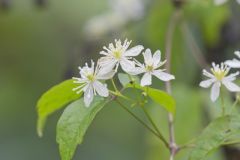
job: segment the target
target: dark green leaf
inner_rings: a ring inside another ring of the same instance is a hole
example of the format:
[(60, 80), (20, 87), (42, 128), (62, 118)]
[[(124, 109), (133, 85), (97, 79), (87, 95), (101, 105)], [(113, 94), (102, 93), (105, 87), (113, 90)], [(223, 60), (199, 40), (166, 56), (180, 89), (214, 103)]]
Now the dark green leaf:
[(103, 98), (95, 97), (93, 102), (92, 103), (89, 107), (85, 107), (83, 100), (83, 98), (74, 102), (67, 107), (64, 111), (61, 117), (58, 122), (57, 127), (57, 141), (59, 145), (59, 148), (62, 160), (71, 160), (73, 156), (77, 146), (78, 145), (82, 143), (84, 135), (85, 135), (86, 131), (94, 118), (99, 111), (103, 108), (106, 102)]
[(60, 109), (72, 101), (77, 99), (81, 97), (82, 93), (78, 94), (75, 94), (77, 93), (71, 90), (76, 87), (76, 84), (74, 84), (72, 79), (69, 80), (67, 80), (53, 87), (41, 96), (37, 103), (38, 120), (37, 125), (37, 131), (39, 136), (42, 136), (44, 127), (48, 116), (54, 112)]
[(210, 153), (215, 150), (222, 145), (231, 137), (239, 133), (240, 129), (240, 116), (226, 116), (218, 118), (209, 124), (203, 132), (197, 139), (195, 145), (196, 147), (191, 151), (190, 155), (189, 160), (204, 160), (209, 154)]

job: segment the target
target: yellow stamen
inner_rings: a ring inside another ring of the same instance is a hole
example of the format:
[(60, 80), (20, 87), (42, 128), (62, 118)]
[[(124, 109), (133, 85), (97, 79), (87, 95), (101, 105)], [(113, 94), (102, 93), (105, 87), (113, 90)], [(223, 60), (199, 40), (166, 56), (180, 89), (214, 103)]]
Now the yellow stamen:
[(217, 80), (221, 80), (227, 75), (227, 71), (225, 70), (217, 70), (211, 69), (212, 73), (213, 73)]
[(95, 80), (95, 76), (91, 74), (87, 75), (88, 80), (90, 81), (94, 81)]
[(117, 50), (113, 52), (113, 54), (116, 59), (120, 59), (122, 55), (122, 52), (118, 50)]
[(151, 72), (152, 70), (153, 72), (153, 68), (154, 69), (152, 65), (147, 65), (146, 68), (146, 70)]

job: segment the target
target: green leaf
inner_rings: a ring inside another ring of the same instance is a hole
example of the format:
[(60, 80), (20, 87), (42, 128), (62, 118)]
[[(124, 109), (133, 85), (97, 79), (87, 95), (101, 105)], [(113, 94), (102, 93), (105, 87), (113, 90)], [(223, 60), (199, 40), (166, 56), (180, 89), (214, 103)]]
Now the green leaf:
[(226, 116), (218, 118), (210, 123), (203, 132), (197, 139), (195, 143), (195, 148), (191, 151), (190, 155), (189, 160), (204, 160), (211, 152), (215, 150), (226, 142), (230, 138), (237, 134), (239, 135), (240, 127), (240, 116)]
[(139, 85), (134, 83), (135, 84), (129, 84), (128, 87), (135, 88), (139, 89), (147, 93), (148, 96), (155, 102), (166, 109), (166, 110), (174, 115), (175, 115), (176, 109), (176, 103), (173, 97), (167, 93), (161, 90), (156, 89), (148, 87), (143, 87)]
[(85, 135), (86, 131), (94, 118), (99, 111), (103, 108), (106, 102), (103, 98), (95, 97), (93, 102), (92, 103), (89, 107), (85, 107), (84, 103), (83, 98), (74, 102), (67, 107), (64, 111), (61, 117), (58, 122), (57, 127), (57, 141), (59, 145), (59, 148), (62, 160), (71, 160), (73, 156), (76, 149), (77, 145), (82, 143), (84, 135)]
[(136, 76), (128, 75), (123, 73), (119, 73), (118, 76), (118, 78), (120, 82), (122, 85), (123, 86), (124, 86), (128, 85), (131, 81), (137, 83), (139, 83), (139, 78)]
[(71, 79), (69, 80), (67, 80), (53, 87), (41, 96), (37, 103), (37, 110), (38, 114), (37, 129), (38, 135), (41, 137), (43, 134), (43, 130), (48, 116), (52, 114), (54, 112), (60, 109), (72, 101), (73, 101), (81, 97), (82, 93), (78, 94), (75, 94), (77, 93), (71, 90), (77, 86), (77, 85), (73, 83), (73, 80)]

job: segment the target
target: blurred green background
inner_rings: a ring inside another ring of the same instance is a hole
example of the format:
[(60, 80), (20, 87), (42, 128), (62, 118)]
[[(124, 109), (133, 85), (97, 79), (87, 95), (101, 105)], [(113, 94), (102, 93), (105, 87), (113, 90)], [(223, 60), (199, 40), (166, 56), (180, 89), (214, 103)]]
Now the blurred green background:
[[(57, 121), (62, 112), (60, 111), (49, 118), (43, 138), (38, 138), (36, 132), (36, 103), (41, 94), (52, 86), (64, 80), (78, 75), (77, 66), (81, 66), (92, 59), (98, 59), (102, 46), (112, 42), (115, 38), (124, 40), (126, 38), (133, 40), (132, 45), (141, 44), (153, 50), (160, 49), (164, 55), (166, 32), (169, 19), (175, 8), (169, 0), (111, 0), (20, 0), (0, 0), (0, 160), (49, 160), (60, 159), (55, 138)], [(177, 143), (182, 144), (198, 134), (211, 118), (209, 107), (217, 109), (218, 107), (209, 102), (208, 91), (198, 88), (198, 84), (201, 79), (201, 68), (194, 57), (193, 52), (197, 52), (193, 42), (189, 39), (189, 35), (194, 39), (195, 43), (201, 50), (200, 54), (205, 57), (208, 64), (212, 61), (220, 62), (228, 58), (232, 59), (234, 50), (240, 50), (240, 6), (234, 0), (220, 6), (215, 6), (212, 0), (185, 0), (183, 7), (183, 15), (174, 34), (173, 46), (172, 71), (176, 76), (177, 80), (173, 82), (173, 95), (177, 101), (176, 131)], [(152, 160), (167, 159), (168, 152), (158, 140), (145, 130), (142, 126), (115, 104), (111, 103), (97, 117), (88, 131), (83, 144), (78, 149), (74, 159), (91, 160)], [(167, 129), (166, 112), (160, 108), (156, 104), (150, 103), (148, 108), (167, 136)], [(209, 159), (223, 160), (231, 158), (240, 153), (228, 154), (230, 148), (225, 148), (212, 155)], [(187, 158), (186, 153), (182, 152), (175, 159), (183, 160)], [(163, 84), (156, 81), (153, 86), (163, 88)], [(189, 33), (183, 28), (183, 22), (187, 26)], [(132, 109), (137, 112), (137, 108)]]

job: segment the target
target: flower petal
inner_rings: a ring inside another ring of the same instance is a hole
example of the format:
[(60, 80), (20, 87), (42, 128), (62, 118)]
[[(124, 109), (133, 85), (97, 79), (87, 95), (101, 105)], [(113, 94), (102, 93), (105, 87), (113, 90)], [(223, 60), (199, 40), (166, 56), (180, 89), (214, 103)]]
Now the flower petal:
[(240, 91), (240, 87), (234, 83), (230, 81), (226, 80), (223, 80), (222, 82), (227, 89), (232, 92), (239, 92)]
[(240, 61), (236, 59), (232, 59), (234, 60), (228, 60), (224, 63), (230, 67), (235, 68), (240, 68)]
[(122, 58), (120, 62), (120, 64), (122, 68), (125, 72), (128, 72), (134, 70), (135, 66), (135, 63), (134, 62), (129, 60), (125, 58)]
[(155, 70), (154, 72), (153, 70), (153, 75), (154, 75), (158, 78), (163, 81), (168, 81), (176, 78), (172, 75), (168, 73), (160, 71), (161, 70)]
[(145, 68), (141, 67), (136, 67), (132, 70), (127, 72), (131, 75), (137, 75), (145, 72)]
[(100, 69), (96, 76), (97, 79), (101, 80), (105, 80), (110, 79), (114, 76), (116, 72), (113, 70), (112, 70), (108, 72), (104, 72), (107, 70)]
[(84, 92), (84, 102), (87, 108), (88, 107), (89, 107), (91, 103), (93, 100), (94, 95), (92, 86), (90, 85), (88, 85), (88, 86)]
[(144, 59), (145, 64), (150, 65), (154, 64), (153, 63), (153, 59), (152, 57), (151, 50), (149, 49), (145, 49), (147, 50), (143, 53)]
[(161, 60), (161, 54), (160, 50), (158, 50), (154, 53), (153, 58), (153, 66), (156, 67), (157, 67)]
[(152, 83), (152, 75), (149, 73), (145, 73), (142, 78), (141, 81), (141, 86), (145, 86), (153, 84)]
[(204, 69), (203, 71), (203, 75), (204, 75), (209, 78), (215, 78), (215, 76)]
[(215, 82), (217, 83), (214, 83), (211, 89), (211, 99), (213, 102), (216, 101), (219, 96), (220, 92), (220, 86), (221, 86), (220, 82)]
[(227, 80), (228, 81), (232, 81), (236, 80), (236, 79), (239, 74), (239, 72), (234, 72), (236, 73), (233, 73), (226, 77), (224, 77), (223, 81)]
[(125, 52), (124, 55), (125, 56), (135, 56), (139, 55), (144, 48), (142, 45), (138, 45), (138, 46), (133, 47)]
[(207, 80), (201, 81), (199, 85), (204, 88), (209, 88), (212, 84), (213, 82), (214, 84), (215, 79), (209, 79)]
[(105, 85), (98, 81), (95, 81), (93, 84), (93, 86), (96, 91), (100, 96), (107, 97), (109, 96), (109, 92), (106, 86), (107, 85)]
[(107, 73), (113, 70), (117, 63), (117, 61), (116, 60), (109, 57), (101, 57), (99, 60), (99, 64), (101, 68), (101, 72), (102, 72), (105, 73), (103, 72)]

